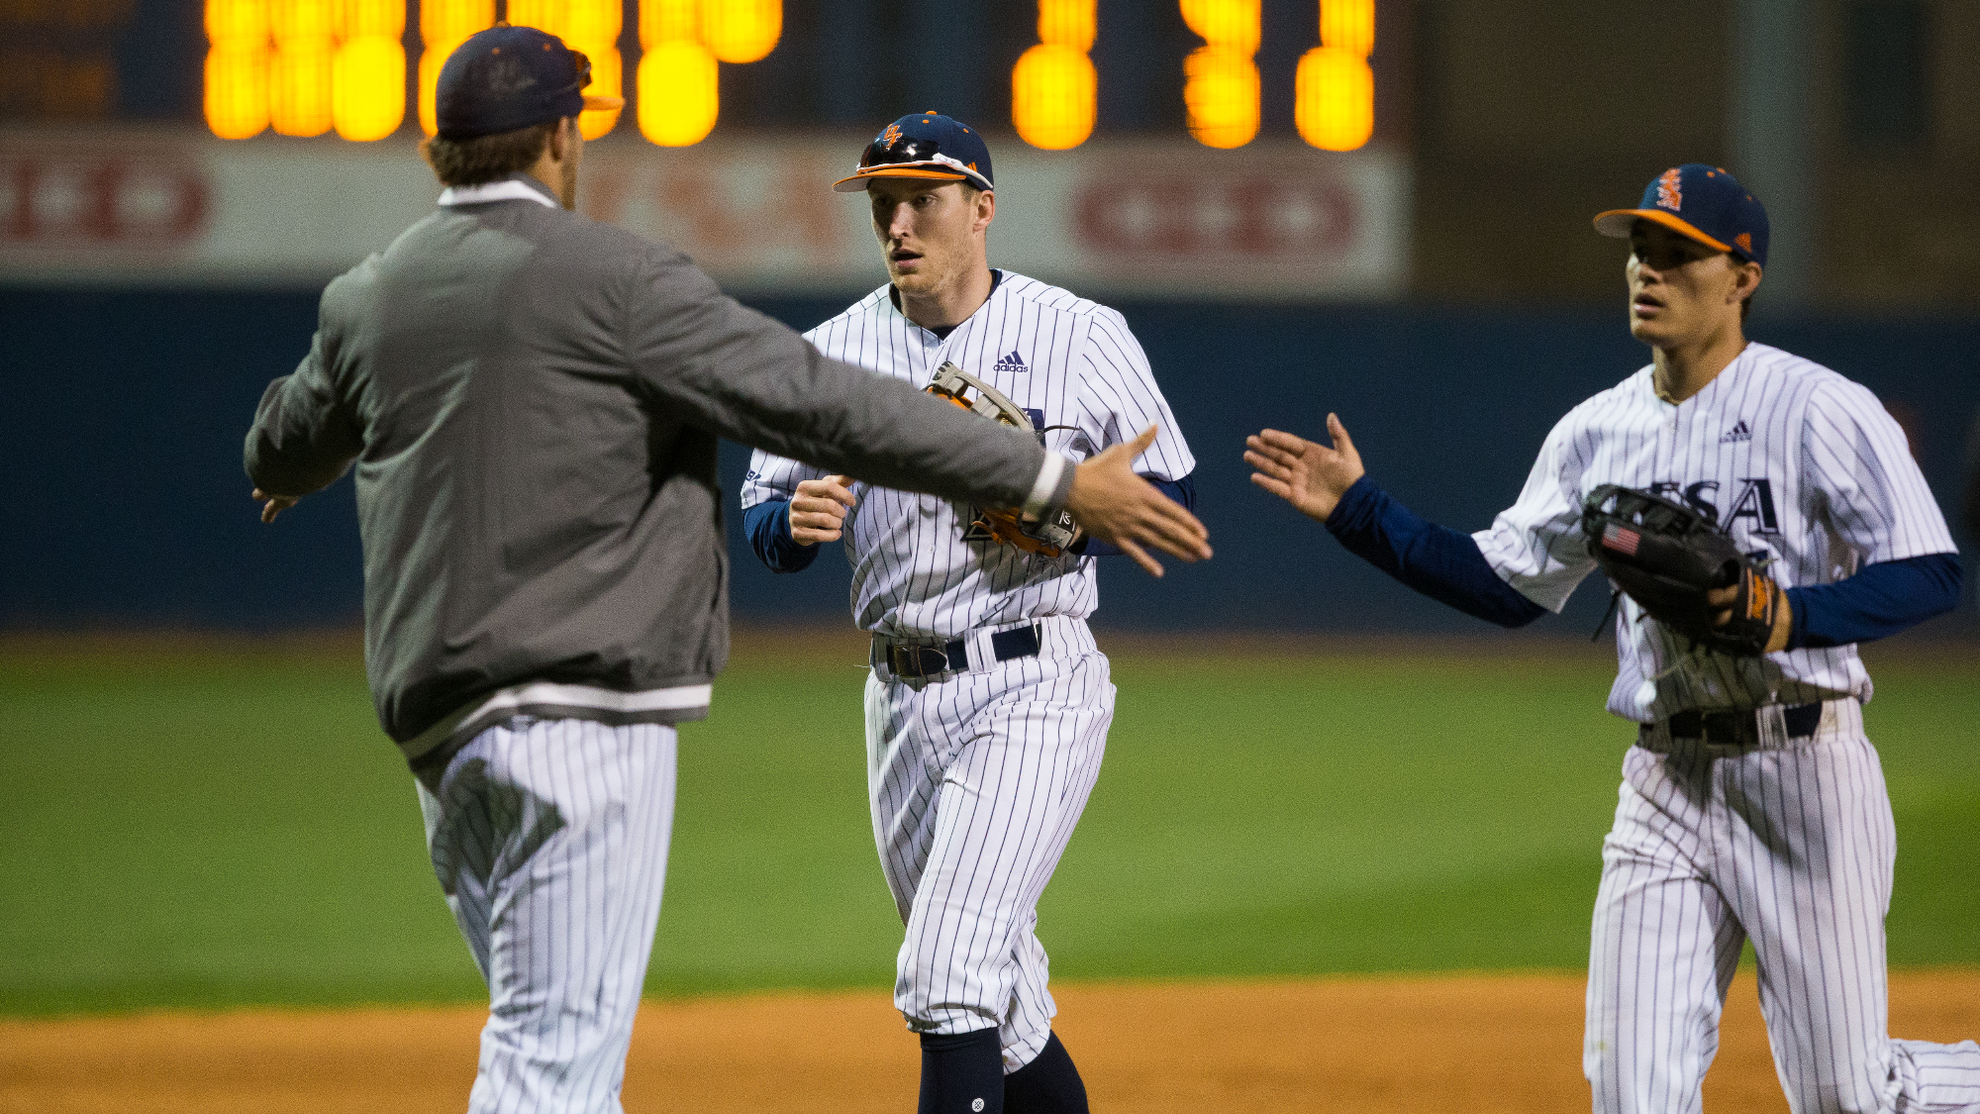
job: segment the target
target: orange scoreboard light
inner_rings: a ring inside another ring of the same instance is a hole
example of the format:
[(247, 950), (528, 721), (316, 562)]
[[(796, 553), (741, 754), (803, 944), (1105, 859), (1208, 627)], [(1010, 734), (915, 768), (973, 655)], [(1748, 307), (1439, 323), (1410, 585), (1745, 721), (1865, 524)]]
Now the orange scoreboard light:
[[(1257, 135), (1260, 111), (1260, 77), (1254, 58), (1260, 44), (1262, 24), (1261, 0), (1180, 0), (1185, 23), (1206, 43), (1186, 57), (1184, 95), (1189, 132), (1202, 144), (1220, 148), (1241, 147)], [(1295, 78), (1295, 122), (1299, 135), (1311, 146), (1344, 152), (1364, 146), (1373, 135), (1375, 82), (1369, 62), (1375, 36), (1375, 0), (1319, 0), (1319, 45), (1302, 56)]]
[(1038, 0), (1038, 44), (1026, 50), (1013, 69), (1013, 125), (1026, 142), (1041, 149), (1056, 150), (1078, 146), (1091, 134), (1097, 112), (1097, 75), (1089, 54), (1097, 34), (1097, 0)]
[[(331, 131), (348, 140), (373, 141), (396, 133), (406, 118), (407, 60), (403, 43), (413, 0), (205, 0), (206, 57), (203, 105), (206, 122), (215, 135), (236, 140), (269, 131), (309, 137)], [(640, 131), (664, 146), (691, 144), (707, 136), (717, 118), (717, 64), (752, 62), (770, 54), (782, 34), (782, 0), (639, 0), (638, 30), (642, 53), (637, 73)], [(502, 20), (555, 33), (591, 60), (593, 80), (588, 92), (622, 96), (624, 67), (618, 46), (625, 19), (625, 0), (507, 0), (498, 13), (497, 0), (418, 0), (417, 115), (426, 134), (435, 132), (433, 96), (443, 60), (467, 37)], [(620, 112), (584, 112), (579, 125), (590, 139), (614, 129)]]
[[(1236, 148), (1252, 142), (1260, 127), (1261, 78), (1255, 60), (1262, 38), (1262, 0), (1180, 0), (1181, 15), (1190, 31), (1205, 42), (1183, 59), (1185, 116), (1191, 137), (1211, 148)], [(1066, 149), (1084, 142), (1093, 129), (1098, 80), (1089, 56), (1097, 31), (1097, 0), (1037, 0), (1039, 43), (1022, 54), (1012, 73), (1012, 123), (1025, 142), (1043, 149)], [(1319, 45), (1302, 56), (1295, 79), (1295, 123), (1300, 136), (1313, 147), (1343, 151), (1361, 148), (1373, 137), (1374, 81), (1369, 61), (1375, 36), (1375, 0), (1318, 0)]]
[[(427, 135), (435, 131), (433, 97), (440, 66), (461, 41), (501, 19), (555, 33), (592, 60), (593, 93), (623, 97), (627, 67), (618, 49), (630, 6), (625, 0), (311, 0), (204, 0), (207, 50), (203, 111), (210, 130), (225, 139), (249, 138), (269, 130), (294, 137), (335, 133), (346, 140), (371, 141), (395, 134), (407, 117), (407, 16), (417, 2), (416, 116)], [(665, 146), (695, 145), (711, 133), (720, 114), (719, 66), (759, 61), (775, 50), (783, 31), (783, 0), (637, 0), (638, 59), (632, 69), (637, 128), (648, 141)], [(1090, 55), (1098, 33), (1098, 0), (1036, 0), (1038, 42), (1023, 53), (1012, 70), (1012, 124), (1024, 142), (1047, 151), (1077, 147), (1094, 132), (1100, 79)], [(1260, 124), (1262, 0), (1178, 0), (1185, 25), (1203, 42), (1181, 60), (1188, 132), (1212, 148), (1239, 148), (1256, 138)], [(1294, 114), (1298, 134), (1314, 147), (1345, 152), (1365, 145), (1373, 135), (1375, 0), (1318, 0), (1318, 45), (1301, 56), (1295, 77)], [(590, 139), (614, 130), (620, 111), (585, 111), (579, 125)]]
[(206, 0), (205, 24), (210, 46), (205, 65), (204, 112), (212, 132), (226, 138), (246, 138), (270, 128), (283, 135), (314, 136), (334, 129), (345, 139), (367, 141), (389, 136), (401, 125), (405, 105), (405, 0)]

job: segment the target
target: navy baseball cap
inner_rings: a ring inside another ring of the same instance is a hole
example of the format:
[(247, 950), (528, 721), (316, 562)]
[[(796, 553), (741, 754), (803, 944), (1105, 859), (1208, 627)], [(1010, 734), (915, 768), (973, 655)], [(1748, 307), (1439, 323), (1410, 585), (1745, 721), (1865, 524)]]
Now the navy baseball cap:
[(889, 124), (864, 150), (856, 173), (833, 184), (837, 192), (858, 192), (866, 189), (872, 178), (911, 178), (967, 181), (983, 190), (994, 190), (989, 151), (978, 133), (951, 118), (932, 111), (904, 116)]
[(1754, 196), (1726, 170), (1695, 162), (1668, 169), (1647, 185), (1638, 208), (1605, 211), (1594, 218), (1595, 230), (1606, 236), (1628, 239), (1636, 220), (1650, 220), (1713, 248), (1765, 266), (1770, 225), (1764, 208)]
[(437, 134), (447, 140), (463, 140), (501, 133), (576, 116), (587, 109), (615, 109), (624, 106), (621, 97), (585, 96), (580, 91), (590, 83), (590, 63), (584, 54), (570, 49), (557, 37), (535, 28), (500, 24), (472, 35), (448, 56), (437, 79), (435, 101)]

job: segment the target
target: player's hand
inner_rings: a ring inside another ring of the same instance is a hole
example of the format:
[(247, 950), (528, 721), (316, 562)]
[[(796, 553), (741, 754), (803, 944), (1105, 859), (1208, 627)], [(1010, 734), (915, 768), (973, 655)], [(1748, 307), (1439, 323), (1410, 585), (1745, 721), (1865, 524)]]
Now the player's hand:
[(1118, 547), (1152, 576), (1163, 576), (1162, 566), (1148, 553), (1150, 547), (1189, 563), (1212, 557), (1205, 526), (1192, 514), (1133, 471), (1133, 462), (1153, 443), (1159, 427), (1151, 426), (1132, 442), (1119, 443), (1074, 466), (1073, 482), (1065, 506), (1085, 533)]
[(257, 488), (252, 491), (252, 498), (263, 503), (260, 515), (262, 523), (272, 523), (281, 512), (295, 505), (300, 497), (290, 497), (269, 494)]
[(819, 480), (805, 480), (800, 482), (790, 504), (790, 524), (793, 541), (806, 546), (839, 540), (842, 536), (843, 524), (848, 511), (858, 503), (850, 488), (851, 480), (842, 474)]
[[(1792, 604), (1784, 592), (1779, 594), (1773, 626), (1764, 653), (1775, 653), (1786, 649), (1792, 627)], [(1709, 589), (1706, 594), (1707, 602), (1715, 608), (1712, 621), (1714, 627), (1723, 627), (1731, 620), (1733, 606), (1738, 602), (1739, 588), (1736, 586), (1718, 589)]]
[(1282, 498), (1315, 520), (1325, 523), (1344, 493), (1366, 473), (1359, 455), (1337, 415), (1330, 413), (1326, 423), (1333, 447), (1305, 440), (1293, 434), (1267, 429), (1246, 439), (1247, 449), (1243, 459), (1256, 470), (1249, 478), (1253, 483)]

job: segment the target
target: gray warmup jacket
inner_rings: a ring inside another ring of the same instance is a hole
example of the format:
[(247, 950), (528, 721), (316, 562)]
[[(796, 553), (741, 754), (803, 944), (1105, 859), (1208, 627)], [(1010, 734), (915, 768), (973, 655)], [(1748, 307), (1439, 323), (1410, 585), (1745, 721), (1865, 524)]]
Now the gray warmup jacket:
[[(791, 330), (726, 298), (684, 255), (615, 227), (519, 197), (443, 207), (326, 287), (310, 354), (266, 390), (245, 443), (246, 473), (262, 491), (296, 497), (325, 487), (356, 461), (356, 496), (364, 550), (367, 673), (381, 723), (410, 760), (435, 759), (489, 723), (518, 712), (624, 722), (676, 722), (705, 716), (712, 680), (727, 660), (727, 560), (716, 471), (717, 435), (885, 486), (1000, 506), (1064, 502), (1072, 469), (1050, 465), (1033, 436), (968, 414), (900, 382), (825, 358)], [(520, 174), (511, 179), (548, 199), (541, 185)]]

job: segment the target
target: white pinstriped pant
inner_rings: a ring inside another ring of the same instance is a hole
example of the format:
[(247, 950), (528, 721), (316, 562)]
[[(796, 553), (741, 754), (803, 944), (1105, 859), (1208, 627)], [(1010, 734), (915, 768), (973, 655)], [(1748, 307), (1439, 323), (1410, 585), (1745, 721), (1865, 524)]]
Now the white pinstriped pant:
[(1006, 1074), (1025, 1066), (1045, 1047), (1056, 1007), (1047, 988), (1048, 958), (1035, 934), (1037, 902), (1058, 863), (1097, 778), (1115, 700), (1107, 663), (1080, 619), (1041, 619), (1041, 654), (938, 680), (892, 679), (875, 670), (865, 689), (869, 785), (876, 844), (886, 879), (907, 930), (898, 958), (895, 1002), (913, 1031), (951, 1034), (998, 1027)]
[(1604, 845), (1604, 868), (1594, 914), (1583, 1061), (1597, 1114), (1695, 1114), (1702, 1109), (1701, 1082), (1717, 1049), (1720, 1012), (1745, 941), (1751, 937), (1758, 961), (1761, 1005), (1779, 1075), (1793, 1114), (1886, 1111), (1980, 1111), (1980, 1046), (1890, 1039), (1887, 1033), (1887, 982), (1884, 925), (1893, 879), (1895, 830), (1879, 757), (1861, 730), (1860, 709), (1851, 701), (1813, 737), (1779, 749), (1731, 750), (1678, 741), (1668, 755), (1633, 746), (1626, 756), (1615, 824)]
[(468, 1100), (471, 1114), (538, 1112), (618, 1114), (627, 1050), (654, 937), (663, 885), (675, 796), (677, 739), (672, 727), (648, 724), (613, 726), (583, 720), (515, 718), (479, 733), (446, 767), (436, 793), (419, 785), (432, 863), (459, 926), (489, 987), (491, 1012), (482, 1033), (478, 1073)]

